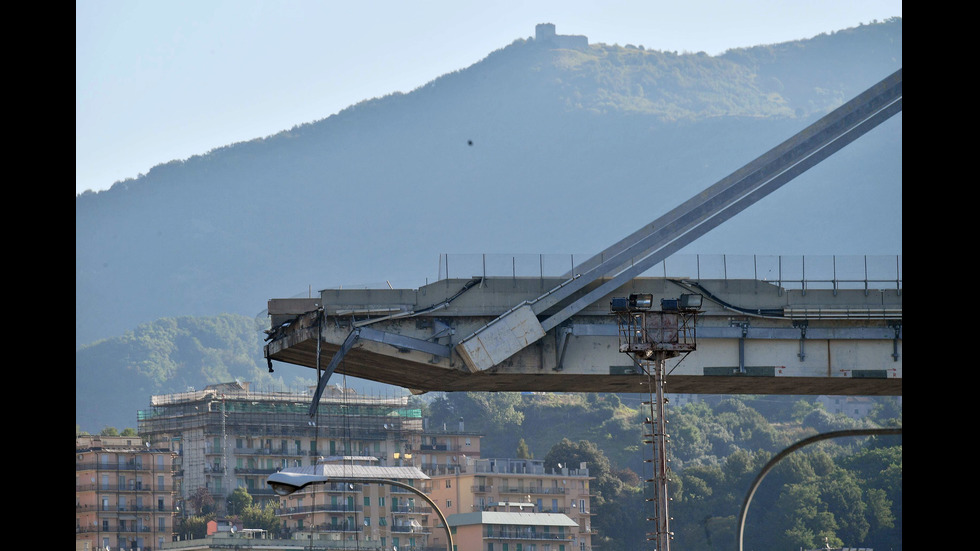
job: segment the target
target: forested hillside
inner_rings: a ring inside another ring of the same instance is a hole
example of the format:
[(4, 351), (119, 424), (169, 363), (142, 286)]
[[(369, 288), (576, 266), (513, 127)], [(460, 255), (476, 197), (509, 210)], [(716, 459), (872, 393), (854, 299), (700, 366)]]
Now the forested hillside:
[[(189, 388), (201, 389), (208, 385), (238, 380), (251, 382), (255, 387), (271, 391), (301, 391), (316, 384), (316, 377), (312, 370), (305, 369), (269, 371), (263, 357), (263, 326), (253, 318), (232, 314), (222, 314), (217, 316), (162, 318), (150, 323), (142, 324), (120, 336), (102, 340), (82, 347), (76, 351), (76, 422), (82, 430), (97, 434), (105, 425), (120, 429), (137, 427), (137, 411), (148, 409), (151, 396), (185, 391)], [(383, 391), (388, 386), (361, 380), (357, 386), (364, 392)]]
[[(649, 463), (653, 451), (643, 444), (643, 419), (650, 414), (637, 395), (583, 394), (445, 393), (432, 398), (428, 410), (430, 423), (455, 427), (461, 418), (467, 430), (484, 434), (481, 444), (482, 457), (523, 457), (544, 459), (546, 468), (585, 461), (593, 477), (593, 505), (596, 548), (614, 551), (644, 548), (650, 524), (645, 481), (653, 476)], [(859, 421), (829, 414), (809, 397), (717, 396), (669, 409), (672, 526), (677, 547), (691, 551), (736, 549), (737, 517), (750, 485), (772, 456), (806, 437), (835, 430), (902, 426), (901, 404), (896, 398), (880, 398), (870, 418)], [(808, 446), (787, 457), (770, 472), (755, 494), (745, 531), (745, 549), (791, 549), (823, 547), (825, 536), (830, 545), (900, 550), (902, 546), (902, 449), (900, 436), (884, 436), (871, 439), (851, 437)]]

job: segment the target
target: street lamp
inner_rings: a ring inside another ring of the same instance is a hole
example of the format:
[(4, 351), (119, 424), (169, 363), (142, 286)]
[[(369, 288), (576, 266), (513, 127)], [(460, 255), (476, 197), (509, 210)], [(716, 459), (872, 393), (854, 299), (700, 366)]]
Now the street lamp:
[(444, 526), (447, 538), (447, 551), (453, 551), (453, 540), (451, 531), (446, 518), (436, 503), (418, 489), (406, 483), (388, 479), (367, 477), (335, 477), (314, 474), (280, 471), (268, 476), (267, 483), (278, 496), (287, 496), (313, 484), (337, 482), (367, 484), (373, 483), (384, 484), (399, 487), (415, 493), (432, 506), (438, 515)]

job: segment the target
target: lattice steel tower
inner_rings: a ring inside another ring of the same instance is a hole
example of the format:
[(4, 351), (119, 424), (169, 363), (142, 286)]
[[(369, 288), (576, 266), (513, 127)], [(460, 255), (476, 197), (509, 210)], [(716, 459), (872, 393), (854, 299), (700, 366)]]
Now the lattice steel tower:
[(611, 310), (616, 313), (620, 340), (620, 351), (630, 355), (639, 369), (648, 379), (650, 416), (646, 418), (644, 428), (644, 444), (652, 444), (652, 459), (646, 461), (653, 464), (653, 476), (646, 481), (652, 486), (652, 497), (646, 500), (654, 503), (654, 516), (647, 518), (655, 524), (654, 532), (648, 532), (647, 540), (656, 542), (656, 551), (669, 551), (672, 534), (670, 530), (667, 445), (669, 438), (666, 428), (665, 368), (667, 359), (696, 350), (696, 318), (701, 306), (701, 295), (683, 295), (678, 299), (661, 299), (661, 310), (653, 310), (652, 294), (633, 294), (626, 298), (612, 298)]

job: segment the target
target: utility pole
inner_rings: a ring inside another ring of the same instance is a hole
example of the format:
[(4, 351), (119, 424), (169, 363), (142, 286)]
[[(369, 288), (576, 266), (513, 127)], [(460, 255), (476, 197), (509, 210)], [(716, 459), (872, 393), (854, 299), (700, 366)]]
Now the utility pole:
[(665, 391), (667, 359), (696, 350), (696, 317), (701, 307), (702, 295), (684, 294), (678, 299), (661, 299), (660, 310), (653, 310), (653, 296), (649, 294), (632, 294), (628, 297), (613, 298), (610, 304), (612, 312), (616, 314), (620, 343), (620, 352), (627, 353), (648, 379), (650, 416), (645, 419), (644, 444), (652, 444), (652, 455), (653, 475), (646, 482), (651, 484), (653, 497), (646, 500), (654, 503), (654, 514), (646, 519), (655, 523), (655, 530), (647, 534), (647, 541), (655, 541), (655, 551), (669, 551), (672, 534), (670, 530), (667, 445), (668, 441)]
[(650, 398), (648, 403), (652, 415), (645, 420), (652, 432), (644, 435), (647, 443), (652, 444), (653, 453), (651, 461), (653, 468), (653, 478), (646, 480), (653, 487), (653, 497), (647, 500), (654, 502), (654, 516), (646, 519), (655, 523), (655, 531), (648, 534), (647, 541), (656, 541), (655, 551), (669, 551), (672, 537), (669, 524), (671, 518), (669, 514), (668, 475), (667, 442), (669, 438), (666, 427), (666, 408), (667, 400), (664, 395), (666, 356), (665, 352), (657, 351), (653, 361), (645, 361), (641, 364), (647, 372)]

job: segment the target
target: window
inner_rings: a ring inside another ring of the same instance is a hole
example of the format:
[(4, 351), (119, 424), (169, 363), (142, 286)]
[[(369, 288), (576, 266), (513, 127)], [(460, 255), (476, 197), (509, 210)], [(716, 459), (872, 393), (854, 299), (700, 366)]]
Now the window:
[(452, 508), (452, 501), (447, 499), (446, 502), (446, 507), (448, 508)]
[(370, 507), (370, 497), (368, 496), (364, 496), (363, 501), (364, 506), (366, 507)]
[(364, 520), (364, 526), (371, 526), (371, 518), (369, 517), (365, 517)]
[(451, 479), (446, 479), (445, 482), (445, 487), (447, 488), (451, 488)]
[(385, 505), (385, 498), (384, 496), (380, 496), (378, 500), (379, 501), (379, 505), (380, 507), (384, 507)]

